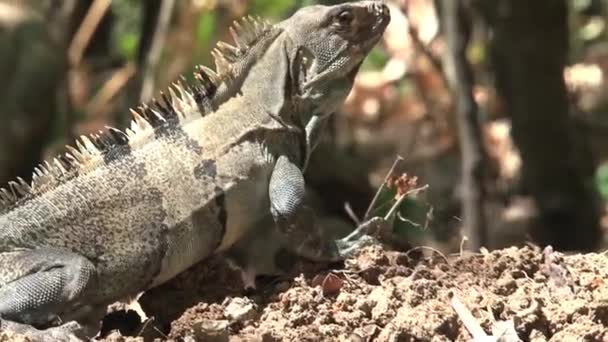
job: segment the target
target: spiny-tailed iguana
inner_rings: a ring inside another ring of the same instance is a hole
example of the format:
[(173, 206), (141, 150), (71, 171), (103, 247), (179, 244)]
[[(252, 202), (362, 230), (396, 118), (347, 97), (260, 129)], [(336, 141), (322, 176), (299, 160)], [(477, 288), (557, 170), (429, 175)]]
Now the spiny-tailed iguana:
[(37, 168), (31, 185), (19, 180), (0, 192), (3, 205), (0, 216), (0, 318), (45, 328), (59, 321), (82, 320), (104, 310), (108, 304), (160, 284), (214, 253), (228, 249), (268, 217), (281, 234), (285, 246), (298, 255), (316, 260), (338, 260), (351, 255), (356, 249), (374, 241), (366, 232), (385, 223), (379, 218), (371, 219), (342, 240), (321, 239), (322, 228), (311, 209), (304, 203), (305, 187), (302, 173), (324, 122), (343, 103), (364, 58), (379, 40), (390, 19), (388, 8), (380, 1), (362, 1), (331, 6), (313, 6), (302, 8), (289, 18), (275, 25), (249, 17), (235, 23), (231, 31), (235, 45), (219, 43), (214, 52), (216, 71), (201, 66), (195, 73), (196, 84), (177, 83), (168, 94), (134, 112), (131, 126), (123, 132), (112, 128), (94, 135), (81, 137), (67, 153)]

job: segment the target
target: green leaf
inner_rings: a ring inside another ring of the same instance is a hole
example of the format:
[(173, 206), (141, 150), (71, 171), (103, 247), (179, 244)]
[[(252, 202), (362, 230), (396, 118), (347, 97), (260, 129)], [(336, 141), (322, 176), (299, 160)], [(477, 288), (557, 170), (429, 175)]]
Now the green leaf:
[(118, 42), (118, 49), (120, 54), (129, 60), (134, 60), (136, 57), (139, 41), (138, 35), (134, 33), (124, 33), (119, 37)]
[[(415, 240), (424, 235), (430, 232), (424, 229), (428, 220), (427, 216), (431, 209), (430, 205), (424, 201), (418, 198), (408, 197), (402, 201), (398, 209), (398, 215), (392, 219), (392, 232), (408, 241)], [(394, 186), (393, 188), (381, 191), (375, 206), (372, 211), (372, 216), (385, 216), (393, 205), (397, 194), (397, 190)]]
[(596, 171), (596, 175), (595, 178), (596, 184), (598, 191), (604, 199), (604, 200), (608, 200), (608, 163), (602, 163), (604, 164), (600, 165)]
[(269, 18), (278, 19), (284, 18), (288, 12), (296, 6), (296, 0), (277, 0), (273, 1), (261, 0), (253, 0), (251, 10), (252, 8), (252, 13), (265, 17)]
[(393, 231), (398, 235), (404, 236), (408, 240), (414, 240), (429, 233), (425, 228), (428, 218), (427, 216), (431, 209), (427, 203), (419, 199), (413, 198), (408, 198), (403, 201), (398, 210), (399, 214), (395, 220), (393, 226)]
[(215, 33), (217, 25), (216, 11), (209, 11), (211, 12), (206, 12), (200, 16), (198, 21), (197, 26), (196, 32), (197, 42), (202, 45), (206, 45), (212, 38)]
[(388, 54), (381, 48), (376, 47), (372, 49), (364, 61), (362, 68), (364, 70), (378, 70), (384, 67), (387, 62), (388, 62), (389, 58)]

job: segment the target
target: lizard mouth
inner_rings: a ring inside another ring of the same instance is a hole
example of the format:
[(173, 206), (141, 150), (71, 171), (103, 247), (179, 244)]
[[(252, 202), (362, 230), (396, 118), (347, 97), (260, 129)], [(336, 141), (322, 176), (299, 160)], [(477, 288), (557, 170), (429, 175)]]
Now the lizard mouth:
[(389, 23), (391, 18), (389, 8), (384, 2), (374, 1), (367, 6), (367, 10), (375, 20), (371, 25), (371, 28), (367, 28), (368, 34), (363, 36), (368, 36), (366, 37), (362, 37), (362, 42), (360, 45), (362, 49), (366, 52), (372, 48), (380, 39)]
[(390, 16), (390, 11), (388, 7), (385, 3), (381, 2), (375, 2), (369, 6), (369, 11), (373, 13), (376, 18), (376, 22), (372, 27), (372, 31), (373, 31), (379, 34), (383, 34), (382, 33), (390, 21), (391, 17)]

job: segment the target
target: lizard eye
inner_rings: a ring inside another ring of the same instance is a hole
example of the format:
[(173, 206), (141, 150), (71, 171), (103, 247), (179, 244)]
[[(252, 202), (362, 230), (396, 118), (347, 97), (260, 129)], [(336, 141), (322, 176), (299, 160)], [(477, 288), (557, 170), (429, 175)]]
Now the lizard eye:
[(344, 25), (345, 26), (350, 25), (354, 17), (353, 18), (353, 13), (349, 10), (344, 10), (340, 12), (339, 12), (335, 19), (340, 25)]

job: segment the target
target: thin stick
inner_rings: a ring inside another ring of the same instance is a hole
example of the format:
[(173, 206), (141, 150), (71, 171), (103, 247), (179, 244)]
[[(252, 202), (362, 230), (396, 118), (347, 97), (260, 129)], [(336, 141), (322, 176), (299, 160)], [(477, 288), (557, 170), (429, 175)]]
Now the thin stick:
[(459, 249), (460, 255), (460, 257), (463, 257), (464, 253), (464, 246), (466, 242), (468, 240), (467, 236), (463, 236), (461, 240)]
[[(137, 334), (136, 335), (137, 337), (141, 336), (144, 332), (144, 331), (147, 327), (154, 319), (154, 317), (149, 317), (151, 318), (146, 319), (142, 324)], [(167, 337), (166, 335), (163, 337)], [(162, 335), (162, 332), (161, 333)]]
[(363, 218), (363, 221), (367, 221), (380, 195), (381, 191), (385, 189), (386, 188), (386, 184), (388, 180), (393, 174), (398, 165), (404, 160), (404, 158), (398, 155), (390, 169), (386, 175), (383, 182), (376, 192), (374, 197), (371, 202)]
[(389, 211), (385, 216), (384, 219), (388, 221), (395, 213), (400, 205), (406, 197), (407, 197), (412, 194), (420, 192), (425, 190), (428, 189), (429, 185), (428, 184), (421, 187), (408, 191), (405, 193), (399, 196), (397, 200), (393, 205)]
[(79, 65), (85, 50), (89, 43), (95, 31), (111, 4), (112, 0), (95, 0), (91, 6), (78, 30), (73, 38), (68, 50), (69, 61), (72, 66)]
[(405, 256), (407, 256), (411, 253), (418, 250), (429, 250), (439, 255), (445, 262), (448, 266), (452, 266), (451, 265), (448, 259), (442, 252), (435, 248), (428, 246), (418, 246), (413, 248), (412, 248), (405, 252)]
[(487, 335), (470, 311), (458, 298), (454, 293), (451, 301), (451, 305), (454, 310), (457, 314), (463, 323), (466, 328), (473, 337), (473, 341), (485, 341), (492, 336)]
[(145, 53), (144, 60), (142, 61), (142, 80), (139, 99), (142, 103), (148, 101), (152, 98), (155, 87), (155, 73), (157, 70), (161, 59), (162, 51), (169, 29), (170, 20), (175, 8), (176, 0), (162, 0), (155, 25), (156, 26), (152, 35), (152, 40), (148, 50)]
[(135, 65), (130, 62), (125, 65), (125, 66), (114, 73), (104, 84), (87, 105), (87, 112), (94, 117), (102, 111), (116, 94), (127, 85), (129, 80), (135, 75), (136, 69)]
[(468, 237), (470, 249), (477, 250), (487, 243), (487, 221), (485, 215), (486, 198), (485, 177), (487, 170), (487, 158), (484, 145), (482, 128), (478, 105), (472, 92), (475, 85), (474, 73), (466, 54), (470, 39), (472, 20), (467, 16), (466, 7), (461, 1), (443, 0), (442, 5), (444, 35), (446, 40), (448, 49), (444, 55), (444, 63), (446, 75), (451, 93), (455, 102), (455, 111), (461, 155), (461, 175), (463, 230)]
[(357, 226), (359, 226), (361, 222), (360, 220), (354, 212), (354, 211), (351, 206), (350, 203), (346, 202), (344, 205), (344, 208), (347, 214), (354, 222)]
[[(440, 59), (436, 57), (427, 45), (421, 41), (418, 30), (418, 28), (413, 26), (410, 21), (408, 28), (408, 32), (411, 39), (415, 47), (430, 61), (432, 66), (434, 67), (444, 83), (444, 85), (448, 86), (448, 82), (445, 76), (443, 65)], [(406, 16), (409, 15), (406, 9)]]

